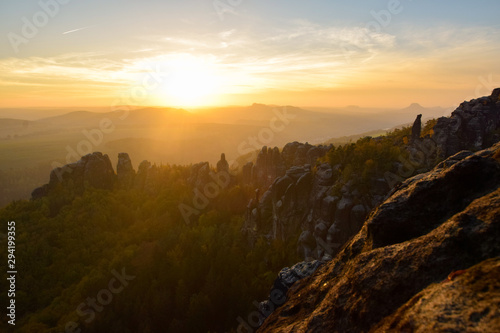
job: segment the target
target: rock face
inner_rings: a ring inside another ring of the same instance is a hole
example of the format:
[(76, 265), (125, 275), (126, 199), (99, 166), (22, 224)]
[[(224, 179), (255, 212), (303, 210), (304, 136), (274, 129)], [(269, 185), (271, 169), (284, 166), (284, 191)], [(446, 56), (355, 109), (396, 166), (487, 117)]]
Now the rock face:
[(285, 145), (280, 153), (278, 146), (273, 148), (264, 146), (258, 154), (256, 159), (255, 166), (252, 162), (248, 162), (243, 168), (243, 178), (247, 184), (251, 184), (256, 187), (263, 188), (267, 187), (273, 183), (276, 178), (285, 175), (286, 170), (294, 166), (302, 166), (306, 164), (314, 164), (317, 158), (325, 155), (332, 146), (322, 146), (324, 145), (314, 146), (307, 143), (292, 142)]
[(455, 274), (451, 274), (447, 281), (430, 285), (412, 298), (392, 315), (381, 321), (374, 331), (391, 331), (402, 332), (406, 331), (419, 332), (457, 332), (461, 331), (482, 332), (497, 332), (500, 328), (500, 313), (498, 305), (500, 301), (500, 257), (486, 260), (464, 271), (459, 271)]
[(296, 282), (313, 274), (324, 262), (316, 260), (313, 261), (300, 262), (291, 267), (284, 267), (279, 273), (275, 281), (269, 297), (266, 301), (260, 302), (258, 308), (263, 315), (259, 324), (262, 324), (264, 319), (273, 312), (275, 308), (285, 303), (287, 290)]
[(289, 289), (287, 302), (268, 317), (258, 332), (423, 332), (437, 331), (458, 332), (466, 331), (481, 332), (498, 332), (500, 328), (500, 311), (498, 306), (500, 297), (500, 241), (500, 143), (493, 147), (473, 154), (467, 153), (453, 156), (449, 163), (442, 163), (430, 172), (409, 179), (396, 189), (368, 218), (360, 231), (341, 251), (334, 259), (321, 267), (311, 276), (296, 283)]
[(102, 189), (109, 189), (113, 188), (116, 178), (111, 162), (108, 156), (99, 152), (94, 153), (83, 156), (79, 161), (65, 166), (54, 169), (51, 173), (49, 183), (41, 187), (34, 190), (32, 194), (32, 199), (37, 199), (42, 197), (48, 195), (50, 191), (59, 185), (66, 185), (70, 186), (78, 193), (83, 191), (86, 186)]
[(490, 96), (483, 97), (466, 102), (464, 101), (452, 114), (449, 118), (444, 117), (440, 118), (434, 128), (434, 134), (433, 138), (436, 142), (441, 152), (441, 156), (446, 157), (465, 149), (472, 150), (482, 149), (492, 145), (495, 142), (499, 141), (499, 137), (497, 132), (500, 126), (500, 88), (496, 88)]
[(260, 186), (264, 186), (269, 185), (277, 176), (281, 176), (285, 172), (286, 168), (284, 162), (280, 153), (278, 147), (273, 148), (269, 148), (264, 146), (258, 154), (256, 160), (255, 166), (252, 166), (250, 178), (255, 185)]
[(248, 204), (244, 229), (252, 240), (263, 234), (269, 239), (279, 239), (283, 241), (296, 234), (298, 229), (302, 231), (297, 244), (297, 251), (305, 259), (330, 259), (350, 237), (359, 231), (366, 216), (375, 205), (381, 202), (389, 190), (387, 183), (382, 178), (380, 186), (373, 186), (371, 192), (367, 195), (361, 195), (354, 190), (351, 183), (343, 184), (341, 192), (338, 196), (330, 194), (333, 185), (338, 186), (337, 172), (327, 162), (316, 166), (315, 174), (310, 164), (290, 167), (283, 176), (276, 178), (268, 189), (259, 200), (254, 199)]
[[(255, 166), (250, 162), (243, 167), (242, 179), (252, 179), (250, 183), (259, 188), (266, 188), (261, 197), (257, 197), (248, 203), (244, 229), (252, 242), (259, 236), (264, 235), (269, 239), (277, 239), (284, 240), (293, 235), (299, 230), (304, 230), (298, 242), (298, 250), (305, 258), (321, 258), (332, 255), (332, 251), (327, 243), (328, 229), (332, 224), (336, 206), (341, 198), (329, 196), (328, 191), (334, 183), (335, 179), (331, 165), (325, 164), (318, 165), (314, 174), (310, 163), (315, 164), (318, 158), (324, 156), (332, 146), (313, 146), (307, 143), (292, 142), (285, 145), (281, 153), (278, 148), (272, 148), (263, 147), (257, 158)], [(343, 207), (343, 218), (349, 220), (344, 224), (350, 224), (349, 219), (356, 220), (355, 224), (360, 226), (369, 209), (357, 207), (356, 213), (351, 214), (351, 210), (355, 205), (355, 201), (349, 201), (349, 207)], [(345, 241), (350, 235), (346, 233), (338, 236)]]

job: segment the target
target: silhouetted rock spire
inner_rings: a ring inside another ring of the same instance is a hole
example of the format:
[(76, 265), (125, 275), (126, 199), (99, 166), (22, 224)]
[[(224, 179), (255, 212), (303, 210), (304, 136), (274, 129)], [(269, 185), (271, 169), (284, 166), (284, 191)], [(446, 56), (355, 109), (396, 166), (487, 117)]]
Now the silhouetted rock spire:
[(217, 167), (217, 172), (229, 172), (229, 165), (227, 161), (224, 153), (221, 154), (221, 159), (217, 162), (216, 169)]
[(415, 142), (416, 141), (420, 138), (421, 133), (422, 121), (421, 123), (422, 114), (419, 114), (414, 122), (412, 127), (411, 142)]

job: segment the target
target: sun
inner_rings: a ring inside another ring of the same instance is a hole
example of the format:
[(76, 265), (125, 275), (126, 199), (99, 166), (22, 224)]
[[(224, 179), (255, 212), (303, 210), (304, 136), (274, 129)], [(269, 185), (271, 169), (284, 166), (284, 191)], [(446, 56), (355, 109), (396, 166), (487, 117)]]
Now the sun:
[(166, 106), (193, 107), (205, 106), (217, 103), (218, 98), (221, 93), (220, 89), (221, 85), (221, 78), (217, 70), (216, 64), (209, 60), (188, 55), (184, 55), (169, 59), (164, 60), (159, 64), (162, 69), (163, 75), (163, 80), (156, 94), (156, 97), (160, 103)]

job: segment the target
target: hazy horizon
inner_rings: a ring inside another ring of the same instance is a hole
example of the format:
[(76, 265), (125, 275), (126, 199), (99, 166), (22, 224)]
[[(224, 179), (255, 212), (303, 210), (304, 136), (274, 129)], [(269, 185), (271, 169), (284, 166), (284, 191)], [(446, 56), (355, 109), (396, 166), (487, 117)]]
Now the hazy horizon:
[(457, 102), (452, 106), (427, 106), (417, 102), (413, 102), (403, 107), (365, 107), (357, 105), (335, 106), (326, 107), (322, 106), (275, 105), (271, 104), (254, 103), (250, 105), (234, 105), (212, 106), (189, 107), (185, 108), (181, 107), (162, 106), (154, 105), (126, 105), (118, 107), (102, 106), (80, 107), (76, 106), (56, 107), (0, 107), (0, 119), (14, 119), (35, 121), (56, 116), (60, 116), (75, 112), (107, 113), (118, 112), (122, 108), (132, 110), (145, 110), (149, 109), (168, 110), (182, 110), (195, 115), (205, 115), (210, 114), (215, 121), (219, 121), (217, 115), (226, 116), (226, 111), (235, 112), (240, 110), (249, 109), (256, 105), (261, 105), (272, 108), (289, 107), (299, 108), (301, 110), (334, 115), (336, 114), (353, 115), (353, 116), (367, 114), (367, 115), (384, 114), (407, 111), (413, 107), (420, 107), (424, 110), (443, 111), (443, 114), (437, 116), (446, 116), (458, 106)]

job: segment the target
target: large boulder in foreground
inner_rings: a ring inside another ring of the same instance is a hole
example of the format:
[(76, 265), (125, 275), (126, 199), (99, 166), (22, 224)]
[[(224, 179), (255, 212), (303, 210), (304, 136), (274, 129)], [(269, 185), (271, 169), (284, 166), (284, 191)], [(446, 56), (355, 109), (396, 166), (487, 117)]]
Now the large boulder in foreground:
[(417, 332), (458, 332), (462, 331), (475, 332), (498, 332), (500, 325), (500, 258), (496, 257), (482, 262), (464, 271), (459, 271), (451, 274), (448, 279), (441, 283), (434, 283), (416, 295), (392, 315), (384, 319), (374, 331)]
[(360, 232), (348, 243), (334, 259), (321, 267), (311, 276), (295, 283), (288, 292), (288, 300), (267, 318), (257, 332), (419, 332), (443, 331), (500, 332), (498, 298), (499, 300), (500, 214), (499, 164), (500, 144), (490, 149), (471, 154), (462, 154), (465, 158), (458, 160), (454, 157), (453, 163), (443, 163), (430, 172), (410, 179), (394, 190), (392, 195), (370, 215)]

